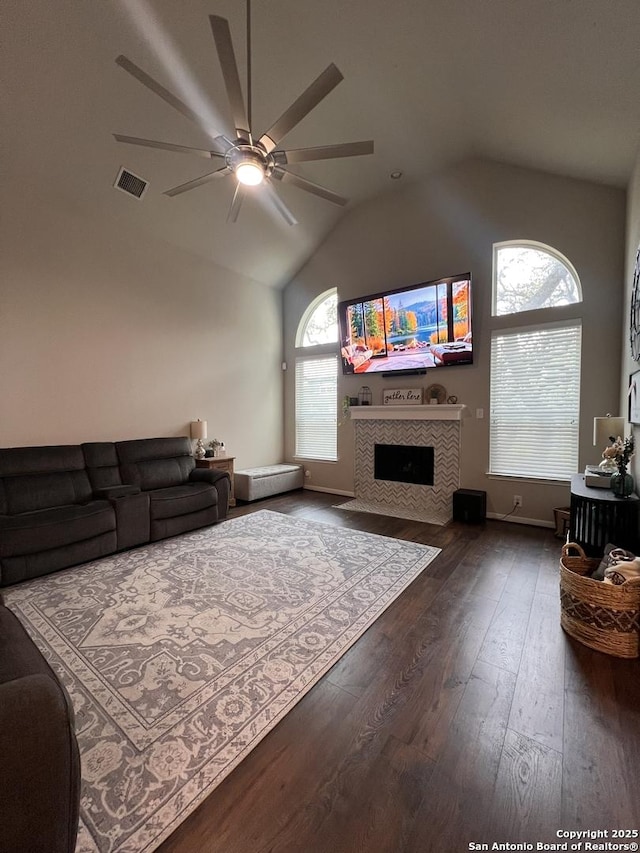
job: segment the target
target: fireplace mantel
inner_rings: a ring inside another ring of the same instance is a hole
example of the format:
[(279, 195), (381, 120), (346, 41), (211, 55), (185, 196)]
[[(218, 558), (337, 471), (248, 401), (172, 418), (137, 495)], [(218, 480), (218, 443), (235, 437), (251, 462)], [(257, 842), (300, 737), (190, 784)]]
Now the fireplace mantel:
[(450, 420), (459, 421), (471, 415), (467, 405), (440, 404), (442, 405), (391, 405), (369, 406), (356, 406), (350, 408), (350, 416), (352, 420), (428, 420), (437, 421)]

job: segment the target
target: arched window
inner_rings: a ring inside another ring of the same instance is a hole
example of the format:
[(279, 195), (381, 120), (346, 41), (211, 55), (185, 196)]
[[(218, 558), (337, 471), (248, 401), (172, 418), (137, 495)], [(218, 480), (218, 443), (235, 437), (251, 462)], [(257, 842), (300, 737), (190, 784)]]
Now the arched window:
[(582, 302), (582, 292), (577, 272), (569, 260), (551, 247), (529, 241), (494, 244), (493, 295), (493, 316), (507, 317), (536, 309), (536, 322), (523, 325), (521, 317), (514, 317), (513, 323), (503, 322), (491, 334), (491, 356), (490, 474), (552, 480), (568, 480), (578, 469), (581, 348), (581, 319), (567, 319), (566, 311), (559, 316), (557, 308)]
[(499, 316), (581, 302), (582, 296), (578, 276), (570, 261), (551, 247), (532, 241), (510, 241), (494, 245), (493, 315)]
[(296, 338), (295, 389), (295, 455), (300, 458), (333, 461), (337, 461), (337, 396), (338, 362), (336, 348), (338, 337), (337, 310), (337, 290), (333, 288), (321, 294), (309, 305), (298, 326)]
[(337, 290), (333, 288), (314, 299), (305, 312), (299, 324), (296, 339), (296, 347), (307, 347), (328, 344), (335, 344), (338, 339), (337, 308)]

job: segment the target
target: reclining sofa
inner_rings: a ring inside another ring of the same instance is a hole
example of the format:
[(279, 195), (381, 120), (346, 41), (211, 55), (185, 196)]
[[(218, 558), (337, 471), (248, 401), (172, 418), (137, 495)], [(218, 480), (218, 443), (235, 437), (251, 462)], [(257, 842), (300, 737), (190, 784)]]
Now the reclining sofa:
[(0, 810), (0, 849), (14, 853), (73, 853), (76, 845), (80, 798), (80, 761), (74, 725), (74, 712), (67, 693), (42, 655), (14, 614), (3, 605), (0, 595), (0, 754), (2, 758)]
[(146, 439), (109, 443), (0, 449), (0, 586), (5, 586), (46, 574), (119, 551), (213, 524), (227, 517), (231, 479), (226, 472), (196, 468), (189, 437)]

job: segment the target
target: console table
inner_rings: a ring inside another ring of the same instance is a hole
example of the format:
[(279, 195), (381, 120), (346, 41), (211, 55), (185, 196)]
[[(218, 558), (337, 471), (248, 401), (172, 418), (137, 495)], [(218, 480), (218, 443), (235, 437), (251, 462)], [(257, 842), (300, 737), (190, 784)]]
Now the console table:
[(611, 543), (636, 553), (640, 550), (640, 498), (634, 493), (629, 497), (624, 499), (616, 497), (609, 489), (586, 487), (583, 474), (575, 474), (571, 480), (571, 506), (569, 540), (581, 545), (587, 555), (593, 557), (602, 555), (607, 544)]
[(206, 457), (202, 459), (196, 459), (196, 467), (200, 468), (215, 469), (229, 473), (231, 483), (230, 487), (229, 502), (229, 507), (235, 507), (236, 503), (234, 487), (234, 456), (221, 456), (217, 457)]

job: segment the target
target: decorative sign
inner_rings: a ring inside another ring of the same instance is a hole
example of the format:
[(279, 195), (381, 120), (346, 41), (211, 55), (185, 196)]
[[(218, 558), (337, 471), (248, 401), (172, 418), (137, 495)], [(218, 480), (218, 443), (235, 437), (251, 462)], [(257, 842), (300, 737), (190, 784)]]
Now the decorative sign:
[(383, 390), (383, 405), (422, 405), (422, 388), (415, 388), (413, 389), (391, 389)]

